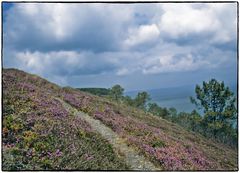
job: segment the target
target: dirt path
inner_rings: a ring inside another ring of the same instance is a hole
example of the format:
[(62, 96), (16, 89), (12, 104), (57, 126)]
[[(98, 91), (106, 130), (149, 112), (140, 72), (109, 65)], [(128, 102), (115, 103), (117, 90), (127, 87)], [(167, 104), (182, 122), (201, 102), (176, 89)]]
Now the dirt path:
[(79, 111), (64, 101), (58, 98), (57, 98), (62, 104), (67, 111), (72, 112), (75, 116), (79, 116), (83, 119), (89, 123), (93, 130), (94, 130), (102, 135), (105, 139), (109, 141), (118, 153), (119, 154), (123, 156), (127, 164), (134, 170), (150, 170), (154, 171), (159, 170), (161, 169), (154, 166), (154, 165), (143, 156), (138, 154), (134, 149), (135, 148), (130, 147), (125, 143), (123, 139), (118, 136), (115, 132), (105, 125), (100, 121), (93, 118), (87, 114), (83, 112)]

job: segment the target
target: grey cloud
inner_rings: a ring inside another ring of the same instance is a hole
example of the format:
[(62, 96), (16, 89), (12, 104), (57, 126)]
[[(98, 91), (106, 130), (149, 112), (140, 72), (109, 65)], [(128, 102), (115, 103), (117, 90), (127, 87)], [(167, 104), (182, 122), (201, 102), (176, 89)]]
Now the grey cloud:
[[(21, 3), (16, 5), (9, 10), (4, 28), (4, 44), (7, 46), (13, 46), (13, 48), (19, 50), (41, 51), (48, 52), (46, 51), (67, 50), (87, 50), (99, 52), (100, 51), (107, 51), (117, 49), (121, 40), (121, 37), (124, 32), (124, 26), (131, 18), (131, 10), (119, 10), (109, 5), (100, 6), (102, 5), (76, 4), (22, 4)], [(114, 9), (116, 14), (112, 15)]]
[[(31, 7), (25, 4), (18, 3), (9, 9), (3, 24), (4, 38), (4, 57), (3, 59), (5, 67), (16, 67), (34, 73), (42, 75), (52, 80), (60, 82), (65, 85), (69, 83), (75, 83), (74, 78), (85, 79), (83, 86), (87, 86), (87, 83), (93, 85), (103, 81), (101, 85), (107, 84), (110, 85), (116, 82), (122, 82), (127, 86), (131, 88), (138, 85), (144, 85), (144, 79), (149, 78), (149, 84), (158, 86), (156, 80), (161, 77), (168, 81), (164, 75), (169, 76), (174, 79), (179, 80), (179, 73), (185, 74), (190, 71), (198, 73), (201, 77), (201, 71), (208, 71), (202, 75), (214, 74), (220, 73), (221, 68), (234, 70), (234, 68), (226, 68), (226, 64), (231, 67), (235, 66), (237, 62), (236, 55), (236, 30), (234, 21), (235, 13), (231, 11), (235, 6), (214, 8), (207, 4), (201, 4), (185, 7), (188, 11), (182, 17), (182, 21), (175, 23), (173, 19), (168, 18), (169, 21), (162, 22), (162, 17), (171, 11), (171, 15), (176, 16), (178, 12), (169, 7), (179, 10), (178, 4), (107, 4), (74, 4), (71, 6), (66, 6), (62, 4), (43, 5), (37, 4)], [(194, 12), (195, 17), (199, 19), (205, 13), (200, 10), (210, 11), (212, 13), (206, 13), (207, 17), (211, 18), (204, 26), (186, 21), (191, 16), (191, 12)], [(216, 19), (221, 27), (212, 29), (207, 26)], [(139, 76), (135, 85), (134, 83), (134, 76)], [(188, 22), (194, 26), (185, 25), (184, 22)], [(175, 28), (174, 24), (179, 24), (179, 28)], [(135, 32), (128, 32), (132, 29)], [(165, 59), (169, 56), (169, 60)]]

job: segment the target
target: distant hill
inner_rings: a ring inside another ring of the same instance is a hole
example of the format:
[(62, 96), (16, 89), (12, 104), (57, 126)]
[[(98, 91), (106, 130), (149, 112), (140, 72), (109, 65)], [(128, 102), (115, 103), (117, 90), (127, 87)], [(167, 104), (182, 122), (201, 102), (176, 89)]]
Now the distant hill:
[(96, 95), (100, 96), (104, 96), (109, 95), (110, 91), (109, 89), (103, 88), (77, 88), (78, 90), (90, 93)]
[(175, 124), (156, 116), (138, 109), (130, 107), (122, 103), (113, 101), (68, 87), (62, 88), (36, 75), (29, 74), (19, 70), (13, 69), (3, 69), (2, 74), (3, 93), (2, 128), (2, 170), (9, 170), (101, 170), (196, 170), (202, 171), (207, 170), (222, 170), (229, 171), (238, 170), (238, 151), (226, 146), (205, 138), (198, 134), (187, 131)]

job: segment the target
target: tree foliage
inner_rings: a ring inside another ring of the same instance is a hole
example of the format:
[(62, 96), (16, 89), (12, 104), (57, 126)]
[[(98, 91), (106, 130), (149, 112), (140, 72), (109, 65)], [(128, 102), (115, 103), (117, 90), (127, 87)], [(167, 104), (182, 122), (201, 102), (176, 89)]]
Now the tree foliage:
[(161, 107), (158, 106), (157, 103), (149, 103), (148, 106), (148, 112), (153, 113), (151, 114), (158, 115), (159, 116), (161, 111)]
[(110, 89), (102, 88), (76, 88), (82, 91), (90, 93), (96, 95), (101, 96), (105, 96), (109, 95), (110, 91)]
[(133, 106), (134, 104), (134, 100), (129, 96), (125, 96), (123, 100), (124, 103), (129, 106)]
[(147, 100), (148, 101), (150, 100), (150, 96), (147, 92), (143, 91), (144, 92), (139, 92), (134, 100), (134, 106), (141, 109), (145, 109), (146, 107)]
[[(159, 104), (155, 103), (149, 103), (148, 106), (148, 112), (152, 113), (154, 115), (159, 116), (166, 119), (170, 119), (170, 112), (167, 108), (163, 108), (157, 105)], [(175, 107), (174, 109), (176, 110)]]
[(191, 98), (192, 103), (193, 103), (199, 107), (197, 108), (203, 109), (204, 113), (203, 124), (213, 135), (215, 139), (219, 133), (225, 132), (229, 131), (227, 129), (231, 128), (233, 125), (234, 121), (236, 118), (236, 109), (235, 105), (236, 99), (233, 92), (231, 92), (229, 88), (224, 86), (224, 82), (219, 82), (215, 79), (211, 79), (208, 83), (204, 81), (202, 87), (198, 85), (196, 86), (195, 90), (196, 94), (196, 98)]
[(110, 94), (109, 92), (111, 98), (118, 101), (123, 97), (124, 87), (123, 89), (120, 85), (116, 84), (118, 85), (114, 85), (110, 90)]
[(194, 103), (200, 111), (204, 113), (201, 116), (195, 109), (190, 113), (183, 112), (179, 112), (173, 107), (169, 108), (162, 107), (157, 104), (153, 102), (149, 102), (151, 98), (149, 94), (144, 91), (137, 94), (135, 98), (128, 96), (123, 96), (124, 89), (119, 85), (114, 85), (109, 91), (109, 97), (117, 101), (120, 101), (129, 106), (135, 107), (139, 109), (145, 110), (154, 115), (159, 116), (183, 127), (188, 130), (196, 132), (210, 138), (214, 138), (220, 142), (227, 144), (231, 146), (236, 147), (238, 142), (237, 129), (234, 125), (236, 125), (236, 121), (237, 113), (235, 104), (236, 99), (230, 89), (224, 85), (224, 82), (219, 82), (213, 79), (208, 82), (203, 82), (202, 86), (196, 85), (195, 91), (196, 93), (196, 98), (190, 98), (192, 103)]

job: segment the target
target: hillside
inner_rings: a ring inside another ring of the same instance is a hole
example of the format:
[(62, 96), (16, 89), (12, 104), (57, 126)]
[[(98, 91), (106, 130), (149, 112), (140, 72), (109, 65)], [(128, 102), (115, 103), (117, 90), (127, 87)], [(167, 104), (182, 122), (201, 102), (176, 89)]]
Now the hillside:
[(3, 86), (3, 130), (2, 143), (3, 155), (2, 166), (3, 170), (118, 170), (231, 170), (238, 170), (238, 155), (236, 151), (222, 144), (215, 143), (197, 134), (189, 132), (176, 125), (158, 117), (137, 109), (96, 96), (69, 87), (62, 88), (39, 77), (14, 69), (3, 69), (3, 74), (2, 78)]

